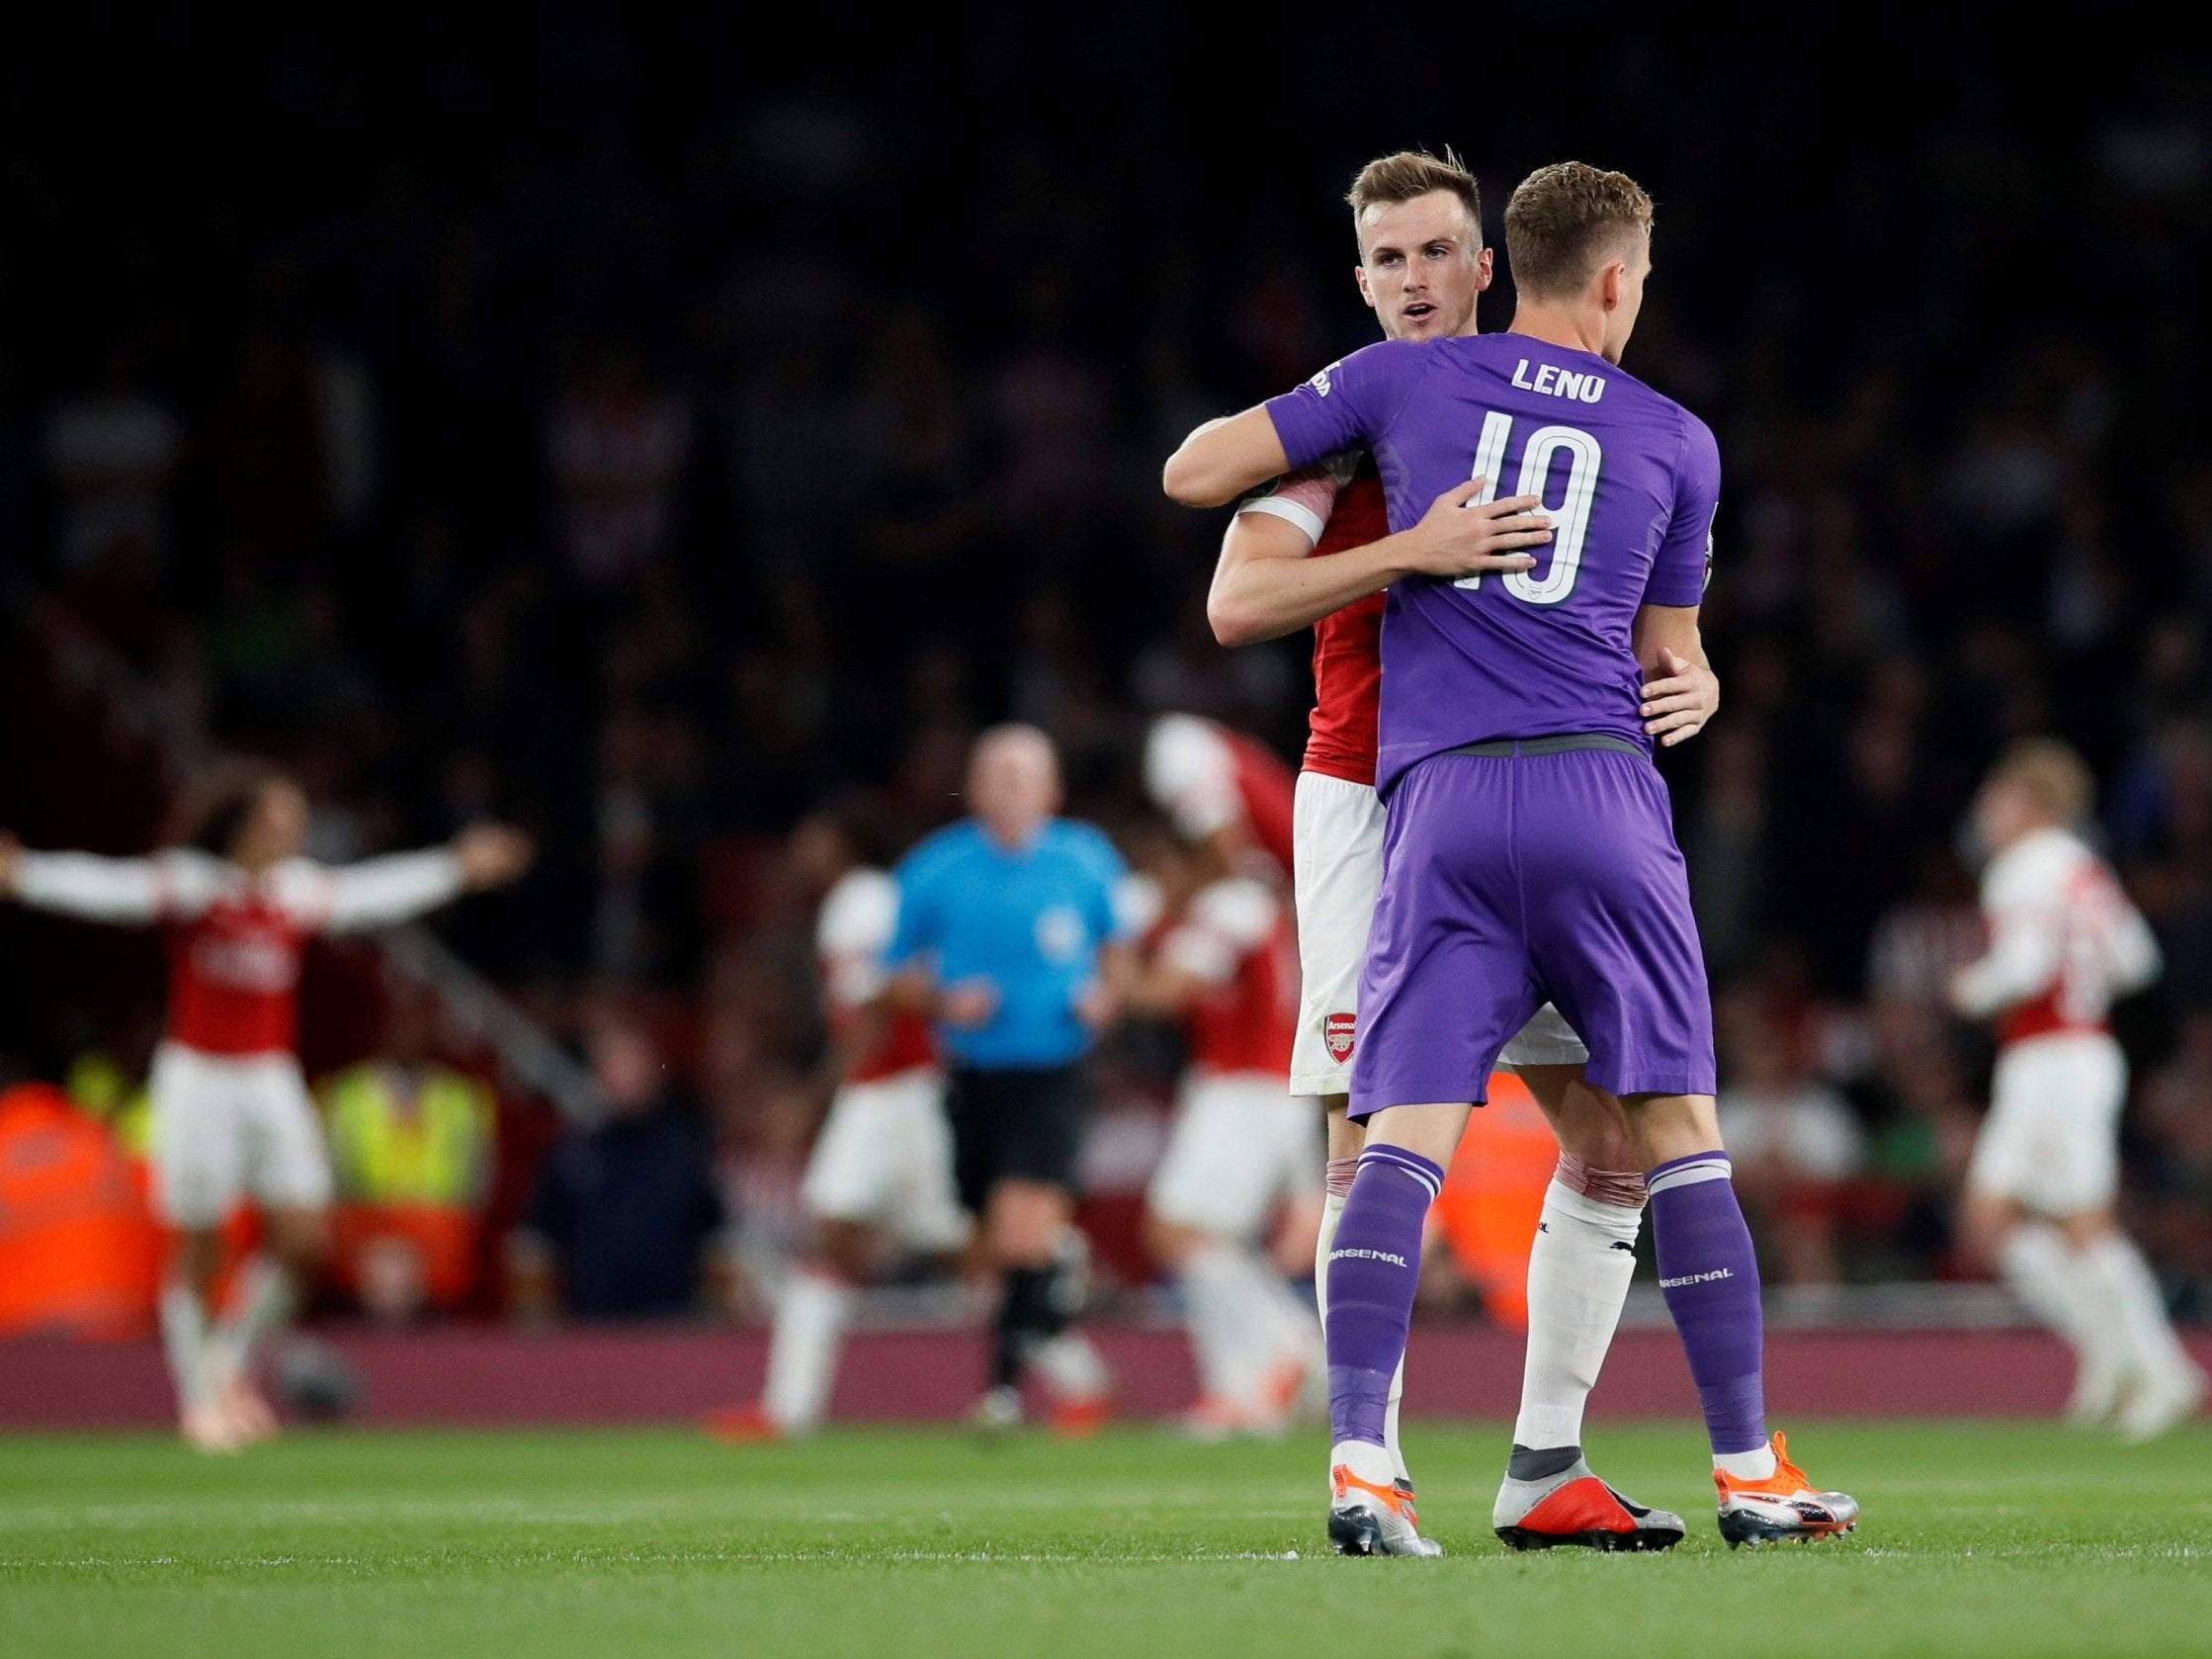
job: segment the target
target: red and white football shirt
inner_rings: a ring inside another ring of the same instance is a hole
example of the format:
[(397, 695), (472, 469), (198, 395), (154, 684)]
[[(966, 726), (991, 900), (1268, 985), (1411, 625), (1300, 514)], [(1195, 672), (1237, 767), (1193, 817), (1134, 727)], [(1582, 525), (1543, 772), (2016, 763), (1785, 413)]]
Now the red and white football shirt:
[(1155, 719), (1148, 737), (1144, 767), (1148, 793), (1186, 837), (1200, 841), (1233, 824), (1244, 824), (1258, 848), (1285, 879), (1291, 874), (1296, 773), (1259, 740), (1216, 721), (1177, 712)]
[(1215, 881), (1195, 895), (1177, 917), (1166, 925), (1158, 946), (1162, 960), (1199, 980), (1207, 988), (1184, 1015), (1189, 1064), (1195, 1069), (1212, 1075), (1260, 1074), (1279, 1079), (1288, 1069), (1298, 1014), (1299, 972), (1291, 913), (1267, 883), (1241, 876)]
[[(1386, 600), (1380, 591), (1356, 600), (1314, 623), (1313, 676), (1316, 689), (1303, 769), (1372, 786), (1375, 781), (1381, 674), (1380, 635)], [(1310, 557), (1323, 557), (1377, 541), (1390, 533), (1384, 490), (1373, 463), (1364, 451), (1343, 451), (1288, 475), (1239, 504), (1238, 511), (1264, 513), (1286, 519), (1305, 532), (1313, 545)]]
[(1963, 1012), (1997, 1016), (1999, 1041), (2005, 1045), (2053, 1033), (2104, 1032), (2111, 1002), (2149, 984), (2162, 967), (2156, 938), (2105, 863), (2084, 841), (2060, 829), (2032, 831), (1997, 855), (1983, 873), (1982, 905), (1990, 941), (1988, 952), (1960, 973), (1957, 1002)]
[(27, 905), (90, 919), (156, 925), (164, 935), (170, 967), (167, 1040), (204, 1055), (233, 1059), (294, 1052), (297, 1042), (297, 992), (306, 941), (317, 932), (353, 930), (400, 922), (453, 898), (463, 889), (459, 861), (446, 850), (394, 855), (337, 870), (297, 858), (254, 876), (222, 860), (191, 850), (168, 850), (143, 859), (114, 859), (76, 853), (26, 853), (18, 868), (17, 897)]
[[(817, 917), (815, 943), (828, 1023), (834, 1036), (843, 1037), (852, 1030), (862, 1007), (881, 992), (888, 976), (882, 956), (894, 935), (899, 902), (896, 880), (885, 870), (863, 867), (846, 872), (825, 898)], [(845, 1082), (870, 1083), (938, 1064), (928, 1020), (916, 1011), (894, 1008), (879, 1040), (851, 1063)]]

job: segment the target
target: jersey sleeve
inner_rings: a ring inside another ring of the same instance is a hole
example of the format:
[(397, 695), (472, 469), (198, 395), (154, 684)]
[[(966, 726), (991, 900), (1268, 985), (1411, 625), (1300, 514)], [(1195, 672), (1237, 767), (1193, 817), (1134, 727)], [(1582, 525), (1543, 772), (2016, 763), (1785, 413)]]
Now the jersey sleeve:
[(1954, 1002), (1960, 1012), (1978, 1017), (1994, 1014), (2049, 988), (2059, 969), (2064, 936), (2053, 870), (2035, 847), (2024, 847), (1999, 857), (1984, 874), (1982, 906), (1991, 943), (1983, 956), (1960, 971), (1954, 986)]
[(1234, 977), (1238, 964), (1265, 941), (1277, 918), (1279, 905), (1265, 887), (1256, 881), (1239, 878), (1213, 884), (1195, 896), (1182, 919), (1170, 931), (1160, 946), (1164, 962), (1209, 984), (1226, 984)]
[(1173, 713), (1156, 719), (1148, 735), (1144, 759), (1145, 782), (1152, 803), (1172, 819), (1180, 834), (1196, 839), (1207, 837), (1243, 818), (1245, 809), (1237, 787), (1235, 758), (1226, 739), (1215, 727), (1195, 716)]
[(1701, 604), (1711, 569), (1713, 528), (1720, 491), (1720, 465), (1717, 442), (1708, 424), (1684, 411), (1685, 430), (1677, 470), (1675, 506), (1660, 540), (1644, 595), (1644, 603), (1673, 607), (1693, 607)]
[(1164, 894), (1157, 880), (1144, 873), (1133, 872), (1116, 885), (1115, 903), (1123, 935), (1132, 938), (1143, 937), (1161, 917), (1165, 908)]
[(301, 860), (284, 867), (276, 885), (281, 905), (303, 930), (339, 933), (400, 924), (453, 900), (464, 890), (463, 872), (457, 855), (443, 848), (369, 859), (351, 866), (332, 868)]
[(1277, 517), (1299, 529), (1308, 539), (1309, 551), (1320, 541), (1341, 490), (1349, 480), (1360, 452), (1347, 450), (1338, 452), (1273, 480), (1247, 495), (1237, 506), (1237, 515), (1254, 514)]
[(1408, 341), (1382, 341), (1331, 364), (1293, 391), (1264, 403), (1294, 472), (1337, 452), (1354, 447), (1366, 447), (1407, 397), (1422, 364), (1420, 344)]
[(865, 1003), (881, 991), (886, 979), (885, 952), (896, 928), (899, 905), (897, 882), (885, 872), (854, 872), (839, 882), (824, 904), (816, 924), (816, 948), (825, 965), (825, 992), (834, 1004), (850, 1007)]
[(19, 861), (14, 896), (32, 908), (98, 921), (141, 924), (193, 919), (206, 910), (218, 879), (207, 860), (181, 850), (143, 858), (114, 858), (78, 852), (25, 852)]
[(2112, 976), (2112, 993), (2119, 998), (2135, 994), (2155, 982), (2164, 970), (2163, 950), (2148, 920), (2130, 900), (2116, 877), (2107, 872), (2108, 910), (2105, 932), (2107, 958)]

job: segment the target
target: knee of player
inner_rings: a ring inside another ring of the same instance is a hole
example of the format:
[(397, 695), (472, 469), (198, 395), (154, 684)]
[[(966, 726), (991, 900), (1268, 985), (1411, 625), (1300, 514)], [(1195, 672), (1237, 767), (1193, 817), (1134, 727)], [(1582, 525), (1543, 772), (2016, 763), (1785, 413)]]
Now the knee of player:
[(282, 1264), (296, 1274), (309, 1273), (320, 1267), (331, 1254), (333, 1246), (331, 1218), (325, 1209), (292, 1211), (270, 1219), (268, 1231), (268, 1249)]
[(871, 1268), (874, 1252), (874, 1236), (865, 1225), (845, 1220), (824, 1219), (818, 1223), (816, 1260), (809, 1265), (829, 1277), (855, 1282), (866, 1276)]
[(1143, 1224), (1144, 1243), (1150, 1258), (1163, 1269), (1172, 1270), (1181, 1266), (1199, 1246), (1201, 1237), (1196, 1230), (1182, 1223), (1169, 1220), (1148, 1207)]

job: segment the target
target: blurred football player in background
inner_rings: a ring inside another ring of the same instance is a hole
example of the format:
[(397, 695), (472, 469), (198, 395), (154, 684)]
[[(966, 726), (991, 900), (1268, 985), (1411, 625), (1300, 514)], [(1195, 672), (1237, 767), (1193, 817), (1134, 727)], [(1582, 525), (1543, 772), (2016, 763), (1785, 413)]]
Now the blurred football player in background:
[(2207, 1378), (2176, 1339), (2152, 1271), (2115, 1218), (2120, 1121), (2129, 1087), (2125, 1057), (2106, 1020), (2110, 1004), (2152, 984), (2164, 965), (2157, 939), (2108, 867), (2077, 831), (2093, 803), (2093, 775), (2075, 750), (2055, 739), (2020, 739), (2000, 755), (1974, 798), (1973, 828), (1989, 859), (1980, 886), (1989, 949), (1952, 978), (1951, 1003), (1966, 1017), (1996, 1020), (1999, 1049), (1990, 1103), (1967, 1173), (1964, 1217), (1967, 1241), (2031, 1311), (2073, 1344), (2079, 1364), (2068, 1416), (2081, 1425), (2111, 1425), (2127, 1440), (2148, 1440), (2189, 1417), (2206, 1396)]
[(928, 1022), (919, 1012), (887, 1002), (884, 954), (897, 925), (898, 894), (884, 833), (858, 805), (833, 804), (810, 813), (794, 830), (790, 843), (792, 872), (817, 896), (815, 960), (830, 1041), (816, 1080), (828, 1102), (808, 1163), (801, 1195), (814, 1226), (814, 1250), (792, 1275), (776, 1303), (764, 1389), (760, 1401), (709, 1413), (704, 1426), (714, 1438), (739, 1442), (803, 1436), (818, 1427), (826, 1411), (842, 1341), (860, 1286), (875, 1275), (887, 1241), (924, 1256), (952, 1256), (965, 1248), (973, 1231), (954, 1187), (952, 1138), (943, 1110), (944, 1077)]
[[(448, 846), (330, 868), (302, 858), (309, 809), (301, 788), (277, 768), (244, 759), (215, 767), (181, 795), (172, 845), (139, 859), (25, 850), (13, 836), (0, 835), (0, 893), (30, 907), (97, 921), (159, 926), (166, 938), (170, 966), (166, 1032), (151, 1069), (151, 1159), (155, 1211), (178, 1235), (159, 1315), (184, 1437), (202, 1450), (230, 1451), (276, 1431), (275, 1416), (251, 1380), (258, 1346), (287, 1320), (329, 1249), (332, 1178), (321, 1130), (297, 1058), (297, 987), (310, 936), (395, 925), (471, 891), (514, 881), (531, 865), (534, 846), (518, 830), (488, 825), (468, 828)], [(225, 1312), (210, 1306), (223, 1222), (243, 1196), (260, 1206), (264, 1252), (247, 1265)]]
[(1186, 1053), (1170, 1139), (1147, 1194), (1146, 1232), (1151, 1255), (1177, 1280), (1203, 1391), (1185, 1426), (1203, 1438), (1278, 1433), (1287, 1425), (1319, 1360), (1319, 1328), (1313, 1310), (1289, 1286), (1277, 1250), (1296, 1248), (1309, 1256), (1319, 1217), (1322, 1126), (1311, 1100), (1290, 1094), (1286, 1075), (1298, 1003), (1298, 969), (1288, 893), (1280, 876), (1234, 872), (1214, 838), (1192, 841), (1163, 831), (1149, 838), (1139, 864), (1158, 885), (1160, 915), (1146, 931), (1139, 965), (1124, 996), (1125, 1011), (1165, 1016), (1181, 1025)]

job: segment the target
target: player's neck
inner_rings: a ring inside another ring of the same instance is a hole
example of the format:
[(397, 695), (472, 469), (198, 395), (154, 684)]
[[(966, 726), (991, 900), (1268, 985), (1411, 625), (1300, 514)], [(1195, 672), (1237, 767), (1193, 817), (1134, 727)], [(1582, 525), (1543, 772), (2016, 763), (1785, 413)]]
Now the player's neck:
[(1582, 306), (1572, 307), (1524, 301), (1518, 307), (1508, 332), (1594, 355), (1601, 355), (1604, 342), (1603, 315), (1588, 314)]
[(978, 818), (978, 823), (987, 838), (1000, 849), (1010, 853), (1021, 852), (1033, 845), (1049, 820), (1041, 819), (1016, 823)]

